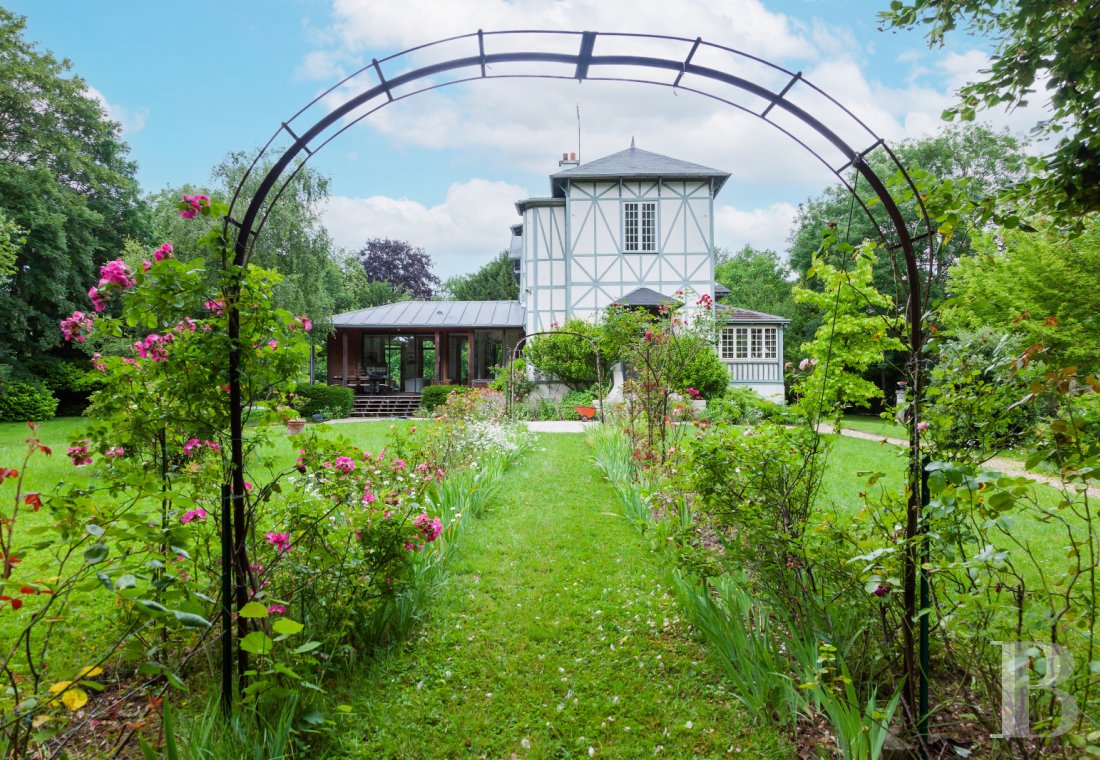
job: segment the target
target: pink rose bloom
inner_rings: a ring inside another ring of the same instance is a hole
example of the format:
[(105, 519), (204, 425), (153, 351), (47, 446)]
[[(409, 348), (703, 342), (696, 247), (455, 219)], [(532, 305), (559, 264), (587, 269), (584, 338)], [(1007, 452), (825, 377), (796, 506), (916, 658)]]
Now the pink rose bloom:
[(423, 512), (413, 520), (413, 526), (426, 542), (433, 542), (443, 530), (443, 526), (438, 517), (434, 518)]
[(220, 446), (218, 443), (211, 441), (207, 440), (203, 442), (205, 446), (213, 451), (217, 452), (220, 451)]
[(165, 243), (154, 252), (154, 260), (159, 262), (167, 258), (172, 258), (173, 246), (171, 243)]
[(220, 298), (215, 300), (206, 300), (203, 305), (206, 309), (220, 316), (224, 307), (224, 301)]
[(190, 438), (184, 445), (183, 450), (184, 454), (188, 456), (192, 455), (195, 450), (201, 447), (201, 442), (196, 438)]
[(391, 469), (396, 472), (403, 470), (407, 467), (407, 463), (401, 459), (395, 459), (391, 464)]
[(276, 349), (278, 345), (277, 341), (275, 340), (269, 340), (266, 345), (270, 348), (272, 349)]
[(68, 447), (67, 454), (71, 459), (74, 466), (81, 466), (91, 464), (93, 460), (89, 455), (88, 447), (89, 441), (85, 440), (75, 442), (73, 446)]
[(280, 553), (285, 553), (291, 549), (290, 537), (289, 533), (267, 532), (265, 536), (269, 544), (275, 548)]
[(114, 447), (109, 449), (105, 452), (105, 456), (114, 458), (115, 457), (120, 457), (125, 455), (125, 451), (123, 447)]
[(930, 428), (930, 423), (924, 421), (920, 421), (916, 427), (918, 431), (924, 431)]
[(376, 496), (372, 493), (370, 489), (367, 489), (364, 494), (362, 501), (366, 504), (376, 501)]
[(96, 312), (102, 312), (105, 308), (106, 301), (95, 286), (88, 290), (88, 295)]
[(334, 464), (335, 469), (347, 474), (355, 470), (356, 464), (352, 458), (345, 456), (336, 457)]
[(187, 524), (197, 519), (198, 520), (203, 521), (206, 519), (207, 515), (206, 511), (201, 508), (200, 508), (186, 512), (181, 518), (181, 523)]
[(284, 614), (287, 609), (284, 605), (280, 604), (272, 604), (268, 606), (267, 610), (269, 614)]
[(60, 328), (66, 340), (71, 341), (84, 342), (86, 336), (91, 330), (94, 324), (92, 317), (79, 310), (73, 312), (71, 316), (60, 322)]
[(120, 259), (116, 259), (106, 263), (100, 267), (101, 280), (100, 281), (100, 286), (110, 283), (116, 284), (125, 290), (130, 287), (135, 283), (131, 271), (124, 261)]

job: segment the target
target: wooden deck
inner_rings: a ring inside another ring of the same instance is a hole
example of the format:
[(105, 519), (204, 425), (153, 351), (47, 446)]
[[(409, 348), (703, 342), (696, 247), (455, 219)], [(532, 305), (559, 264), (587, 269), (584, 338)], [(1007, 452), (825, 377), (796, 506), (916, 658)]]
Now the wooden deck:
[(356, 394), (352, 416), (359, 418), (389, 418), (414, 416), (420, 405), (421, 397), (420, 393), (387, 393), (383, 394)]

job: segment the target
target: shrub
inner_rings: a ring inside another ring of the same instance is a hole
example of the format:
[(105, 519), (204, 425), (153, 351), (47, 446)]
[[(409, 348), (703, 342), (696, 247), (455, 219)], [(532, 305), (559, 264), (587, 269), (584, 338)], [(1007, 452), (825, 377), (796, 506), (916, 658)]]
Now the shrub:
[(51, 420), (55, 415), (59, 400), (44, 386), (20, 382), (7, 384), (0, 392), (0, 421), (15, 422)]
[(720, 398), (712, 399), (703, 413), (703, 417), (712, 421), (738, 425), (754, 425), (766, 419), (784, 418), (786, 411), (784, 407), (761, 397), (750, 388), (743, 386), (730, 386)]
[(63, 416), (75, 416), (83, 414), (89, 403), (91, 393), (103, 385), (103, 374), (90, 370), (87, 362), (55, 361), (46, 366), (43, 373), (43, 383), (58, 398), (58, 413)]
[[(709, 345), (699, 345), (695, 350), (690, 346), (679, 349), (680, 355), (687, 358), (682, 367), (674, 368), (669, 379), (676, 390), (681, 391), (689, 387), (695, 388), (703, 399), (709, 400), (721, 396), (730, 386), (730, 373), (725, 364), (720, 361), (713, 347)], [(689, 344), (695, 341), (705, 343), (704, 338), (697, 336), (692, 336), (681, 339)]]
[(448, 397), (451, 392), (466, 393), (472, 389), (466, 386), (454, 385), (432, 385), (424, 388), (421, 394), (421, 405), (429, 412), (434, 411), (437, 406), (446, 403)]
[(342, 418), (350, 415), (354, 407), (354, 389), (342, 386), (331, 386), (320, 384), (299, 386), (296, 390), (293, 404), (296, 411), (304, 418), (309, 418), (318, 413), (322, 413), (328, 418)]
[[(511, 378), (513, 385), (513, 399), (525, 399), (535, 387), (535, 383), (528, 378), (526, 362), (521, 354), (511, 365)], [(507, 394), (510, 375), (509, 365), (507, 364), (503, 367), (496, 367), (491, 370), (494, 374), (494, 379), (490, 382), (489, 387), (503, 394)]]
[(561, 407), (570, 408), (578, 406), (590, 406), (594, 405), (595, 395), (592, 391), (570, 391), (561, 399)]

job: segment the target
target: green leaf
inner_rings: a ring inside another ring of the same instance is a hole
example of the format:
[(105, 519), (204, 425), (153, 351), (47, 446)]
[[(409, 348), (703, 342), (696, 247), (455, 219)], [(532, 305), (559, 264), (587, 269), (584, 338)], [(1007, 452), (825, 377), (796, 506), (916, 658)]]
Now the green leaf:
[(273, 623), (272, 628), (275, 633), (283, 635), (293, 635), (302, 631), (305, 625), (287, 618), (281, 618)]
[(89, 564), (96, 564), (102, 562), (107, 558), (109, 551), (107, 546), (99, 543), (89, 546), (84, 553), (84, 559)]
[(266, 606), (256, 601), (251, 601), (239, 610), (238, 616), (251, 619), (265, 618), (269, 615)]
[(123, 590), (136, 587), (136, 579), (134, 575), (130, 574), (124, 574), (114, 581), (114, 586), (116, 590)]
[(241, 649), (247, 652), (263, 656), (270, 654), (273, 648), (274, 642), (267, 634), (261, 631), (254, 631), (240, 640), (239, 645)]
[(105, 532), (103, 528), (95, 524), (89, 524), (85, 526), (86, 532), (90, 535), (97, 538), (103, 536)]
[(296, 654), (300, 654), (312, 651), (322, 646), (322, 642), (314, 641), (310, 641), (292, 650), (292, 653)]
[(190, 628), (207, 628), (211, 627), (211, 623), (204, 618), (196, 614), (176, 610), (172, 612), (176, 619), (182, 626)]

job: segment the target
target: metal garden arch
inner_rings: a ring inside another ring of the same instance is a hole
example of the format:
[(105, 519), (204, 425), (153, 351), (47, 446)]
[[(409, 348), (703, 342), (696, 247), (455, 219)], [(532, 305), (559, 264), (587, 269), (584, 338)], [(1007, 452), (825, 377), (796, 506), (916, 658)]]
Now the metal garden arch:
[[(234, 244), (234, 266), (246, 266), (270, 211), (292, 178), (312, 156), (356, 123), (394, 102), (455, 84), (494, 79), (545, 79), (642, 83), (700, 94), (756, 117), (779, 130), (829, 169), (867, 213), (888, 248), (902, 253), (909, 293), (907, 312), (911, 393), (909, 483), (906, 535), (912, 539), (920, 534), (922, 465), (918, 429), (923, 338), (920, 267), (913, 243), (926, 240), (931, 252), (934, 245), (931, 223), (915, 186), (891, 148), (858, 117), (801, 75), (742, 51), (702, 40), (663, 35), (539, 30), (481, 31), (442, 39), (375, 60), (328, 89), (281, 125), (256, 157), (234, 195), (223, 231)], [(239, 310), (231, 297), (227, 311), (230, 348), (228, 359), (231, 414), (231, 480), (223, 488), (223, 568), (234, 564), (235, 589), (230, 589), (229, 572), (222, 581), (223, 600), (236, 596), (238, 607), (247, 602), (246, 523), (240, 373)], [(871, 152), (880, 150), (916, 197), (920, 219), (911, 231), (885, 181), (865, 160)], [(879, 226), (844, 175), (850, 168), (865, 180), (883, 206), (891, 223), (887, 229)], [(910, 540), (903, 581), (906, 610), (916, 610), (916, 543)], [(279, 151), (246, 209), (239, 209), (240, 190), (261, 161)], [(223, 604), (223, 651), (226, 663), (231, 663), (230, 603)], [(231, 676), (223, 676), (223, 687), (231, 700)], [(907, 623), (904, 633), (910, 642), (914, 633)], [(916, 673), (915, 664), (908, 662), (907, 672)]]

